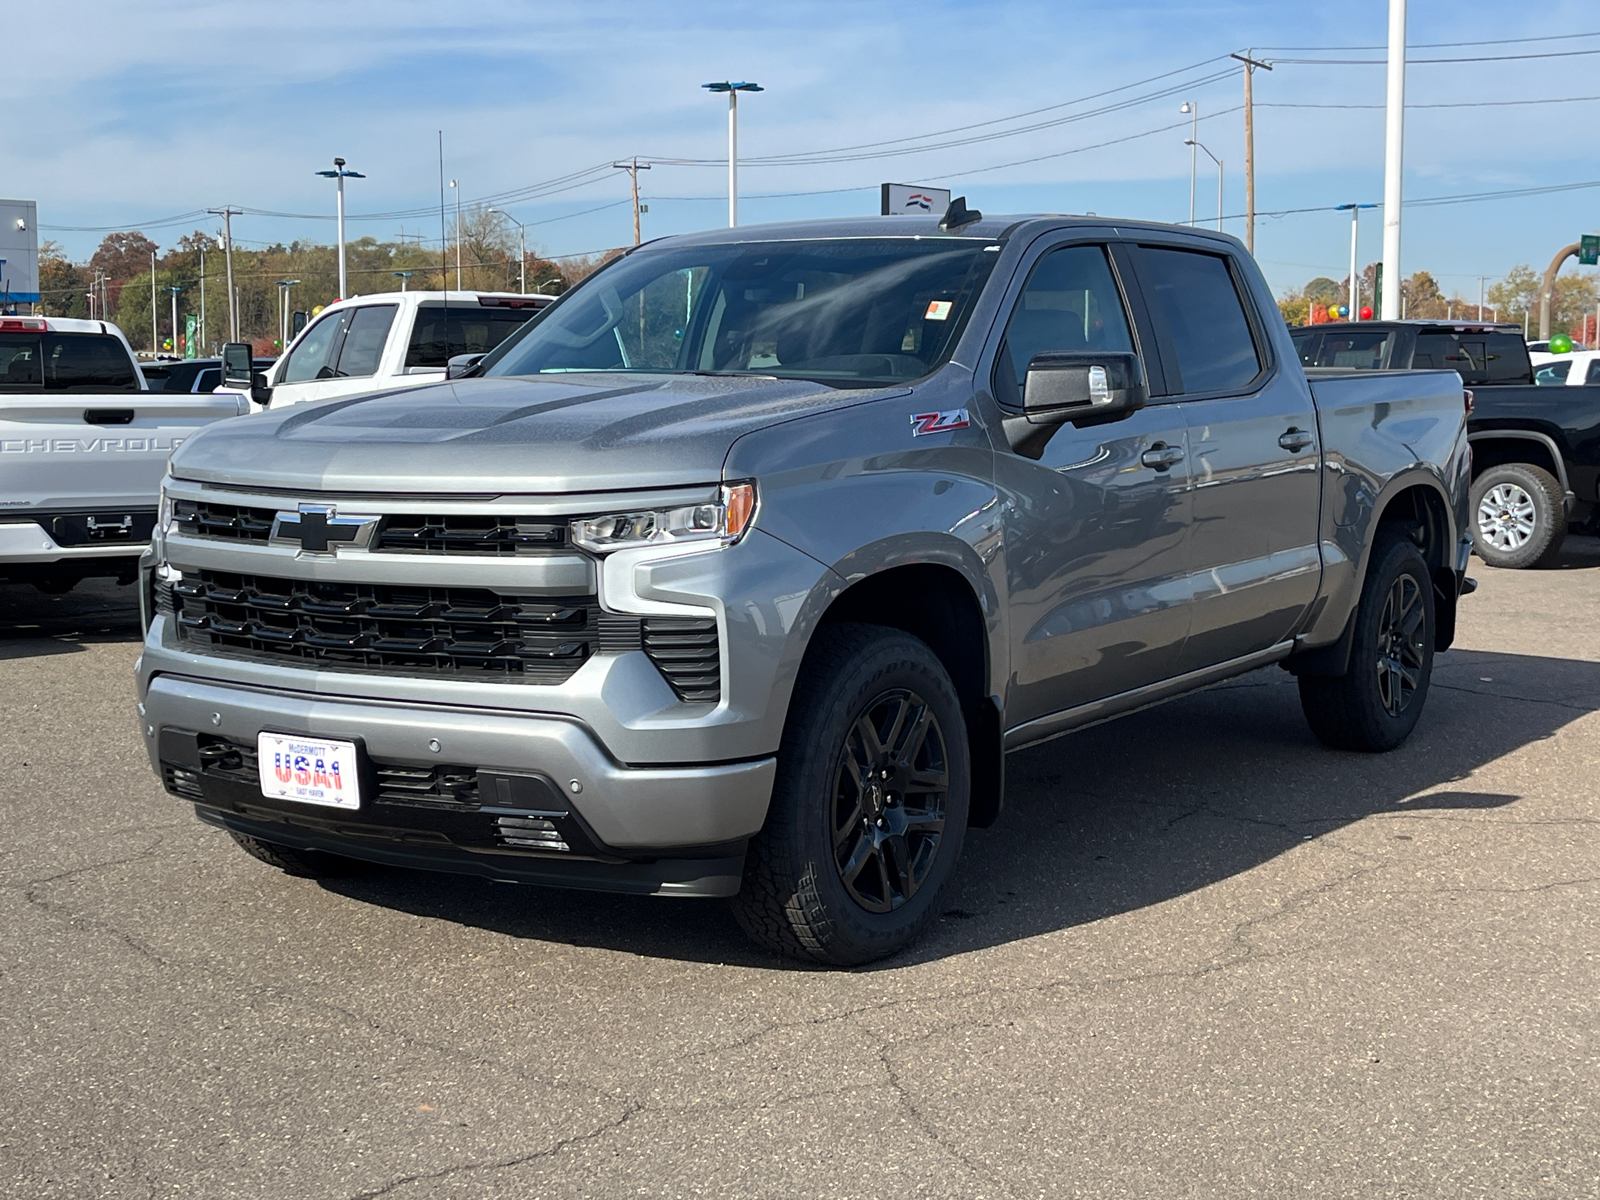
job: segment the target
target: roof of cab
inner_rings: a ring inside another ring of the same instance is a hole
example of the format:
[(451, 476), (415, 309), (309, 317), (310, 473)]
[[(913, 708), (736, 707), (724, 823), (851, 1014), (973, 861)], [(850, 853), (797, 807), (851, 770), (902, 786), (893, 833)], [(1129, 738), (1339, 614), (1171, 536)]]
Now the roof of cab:
[(1102, 229), (1168, 231), (1180, 228), (1184, 233), (1234, 244), (1238, 241), (1230, 235), (1191, 227), (1086, 214), (984, 214), (978, 220), (947, 231), (940, 227), (941, 216), (871, 216), (817, 219), (719, 229), (662, 238), (646, 246), (670, 240), (677, 245), (875, 237), (913, 237), (1000, 240), (1009, 238), (1021, 232), (1032, 233), (1075, 225)]

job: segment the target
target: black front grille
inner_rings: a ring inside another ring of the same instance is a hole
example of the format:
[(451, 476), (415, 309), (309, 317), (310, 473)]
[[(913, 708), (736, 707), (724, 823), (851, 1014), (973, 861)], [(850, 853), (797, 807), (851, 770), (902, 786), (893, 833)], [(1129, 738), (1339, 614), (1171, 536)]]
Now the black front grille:
[(191, 801), (198, 802), (205, 798), (199, 776), (194, 772), (163, 763), (163, 776), (165, 788), (169, 792)]
[(377, 763), (374, 767), (377, 783), (377, 797), (380, 802), (451, 808), (477, 808), (479, 804), (479, 786), (476, 768), (453, 765), (419, 767)]
[(180, 638), (221, 652), (312, 661), (343, 669), (456, 675), (549, 684), (566, 681), (596, 649), (598, 606), (594, 597), (554, 598), (506, 595), (480, 589), (332, 583), (204, 571), (174, 585)]
[(643, 649), (683, 701), (716, 703), (720, 701), (720, 651), (717, 627), (714, 618), (673, 618), (649, 617), (643, 623)]
[(477, 515), (420, 515), (398, 514), (385, 517), (376, 539), (375, 550), (391, 552), (462, 555), (533, 555), (566, 547), (566, 525), (562, 521), (511, 516)]
[(268, 542), (276, 510), (241, 506), (204, 501), (180, 500), (175, 500), (173, 515), (178, 531), (187, 536), (262, 543)]

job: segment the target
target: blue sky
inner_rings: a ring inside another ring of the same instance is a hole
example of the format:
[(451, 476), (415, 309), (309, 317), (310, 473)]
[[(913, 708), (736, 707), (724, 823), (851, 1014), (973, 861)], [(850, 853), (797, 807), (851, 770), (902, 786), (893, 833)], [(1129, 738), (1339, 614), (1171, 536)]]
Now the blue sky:
[[(103, 234), (64, 227), (142, 228), (164, 246), (210, 218), (157, 227), (156, 220), (226, 204), (286, 215), (236, 218), (241, 241), (333, 240), (331, 183), (312, 174), (338, 153), (369, 178), (349, 183), (351, 214), (411, 214), (351, 222), (351, 235), (439, 237), (438, 131), (443, 130), (447, 170), (467, 200), (520, 191), (627, 156), (707, 160), (706, 165), (657, 165), (642, 175), (646, 237), (725, 223), (725, 104), (698, 86), (722, 78), (758, 80), (767, 90), (741, 103), (741, 158), (829, 151), (979, 125), (946, 141), (1080, 116), (1028, 132), (892, 157), (742, 168), (741, 223), (876, 211), (882, 180), (951, 186), (982, 210), (1087, 212), (1181, 222), (1188, 217), (1189, 163), (1182, 99), (1200, 104), (1200, 139), (1225, 161), (1226, 212), (1243, 212), (1241, 77), (1213, 58), (1251, 46), (1277, 66), (1256, 76), (1257, 206), (1263, 213), (1382, 199), (1384, 67), (1290, 63), (1291, 58), (1381, 58), (1381, 52), (1310, 50), (1384, 43), (1387, 0), (1342, 0), (1337, 4), (900, 2), (701, 3), (355, 0), (190, 3), (81, 0), (75, 5), (9, 5), (4, 55), (13, 115), (0, 139), (0, 194), (38, 201), (44, 234), (83, 258)], [(1599, 180), (1600, 99), (1510, 106), (1498, 102), (1600, 96), (1600, 55), (1414, 65), (1408, 74), (1407, 199)], [(1537, 196), (1407, 209), (1403, 264), (1468, 297), (1521, 261), (1541, 268), (1560, 246), (1600, 227), (1600, 188)], [(1493, 41), (1494, 45), (1413, 51), (1414, 59), (1600, 49), (1600, 38), (1517, 43), (1514, 39), (1600, 31), (1592, 6), (1560, 0), (1533, 9), (1475, 0), (1411, 0), (1411, 43)], [(597, 251), (632, 240), (626, 174), (605, 169), (567, 190), (506, 204), (549, 254)], [(1347, 270), (1350, 221), (1343, 213), (1312, 212), (1259, 219), (1256, 250), (1275, 288)], [(1202, 222), (1215, 219), (1216, 171), (1202, 155), (1196, 209)], [(1362, 262), (1379, 257), (1380, 217), (1364, 218)], [(1083, 114), (1126, 99), (1140, 100), (1116, 111)]]

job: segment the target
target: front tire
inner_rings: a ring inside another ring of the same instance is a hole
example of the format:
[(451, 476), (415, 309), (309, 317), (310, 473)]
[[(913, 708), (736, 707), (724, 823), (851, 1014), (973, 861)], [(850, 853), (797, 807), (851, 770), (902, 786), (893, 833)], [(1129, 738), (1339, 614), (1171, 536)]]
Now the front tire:
[(1470, 492), (1474, 548), (1486, 564), (1505, 569), (1519, 569), (1549, 564), (1559, 554), (1568, 526), (1561, 484), (1546, 470), (1526, 463), (1508, 463), (1485, 469), (1473, 483)]
[(916, 938), (935, 911), (936, 898), (959, 856), (967, 823), (971, 763), (959, 698), (942, 664), (924, 642), (897, 631), (872, 625), (827, 625), (817, 633), (796, 684), (778, 757), (778, 773), (766, 824), (748, 848), (742, 891), (732, 900), (735, 917), (753, 940), (786, 957), (835, 966), (859, 965), (892, 954)]
[(1415, 544), (1401, 531), (1381, 528), (1358, 605), (1348, 668), (1341, 676), (1300, 676), (1298, 682), (1303, 712), (1315, 735), (1331, 748), (1375, 752), (1393, 750), (1408, 738), (1421, 715), (1430, 685), (1435, 636), (1434, 596), (1427, 566)]

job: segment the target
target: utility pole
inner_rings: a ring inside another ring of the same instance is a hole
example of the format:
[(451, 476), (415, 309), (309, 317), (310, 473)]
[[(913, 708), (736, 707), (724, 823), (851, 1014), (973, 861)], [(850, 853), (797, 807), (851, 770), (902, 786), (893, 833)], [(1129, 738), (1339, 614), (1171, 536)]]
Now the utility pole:
[(632, 194), (634, 246), (641, 244), (641, 230), (638, 174), (640, 170), (651, 169), (649, 164), (640, 164), (636, 155), (628, 162), (613, 162), (613, 168), (627, 170), (631, 176)]
[(157, 320), (156, 254), (153, 249), (150, 255), (151, 263), (152, 307), (152, 356), (159, 354), (159, 340)]
[(1485, 277), (1479, 276), (1479, 294), (1477, 318), (1481, 323), (1484, 305), (1485, 293)]
[(209, 348), (208, 332), (206, 324), (205, 277), (205, 248), (203, 243), (199, 249), (200, 259), (200, 278), (199, 282), (200, 290), (199, 320), (200, 326), (200, 341), (202, 348)]
[(1386, 283), (1381, 296), (1381, 319), (1397, 320), (1401, 314), (1402, 273), (1401, 268), (1401, 227), (1404, 109), (1406, 54), (1406, 0), (1389, 0), (1389, 18), (1387, 63), (1383, 266)]
[(1273, 69), (1271, 63), (1253, 59), (1253, 49), (1243, 54), (1234, 53), (1229, 56), (1244, 64), (1244, 110), (1246, 201), (1246, 247), (1253, 255), (1254, 249), (1255, 199), (1255, 165), (1253, 145), (1253, 70), (1258, 67), (1269, 71)]
[(449, 186), (455, 190), (456, 200), (456, 273), (457, 291), (462, 290), (462, 232), (460, 188), (457, 180), (452, 179)]
[(239, 324), (237, 292), (234, 283), (231, 232), (231, 216), (241, 212), (226, 206), (221, 210), (207, 210), (209, 214), (222, 216), (224, 222), (223, 241), (226, 263), (227, 293), (229, 300), (229, 341), (237, 343), (239, 339)]

